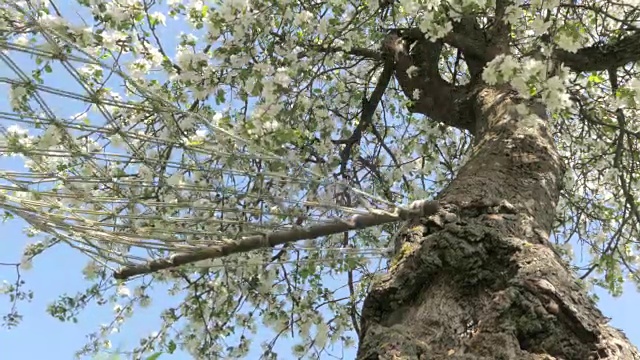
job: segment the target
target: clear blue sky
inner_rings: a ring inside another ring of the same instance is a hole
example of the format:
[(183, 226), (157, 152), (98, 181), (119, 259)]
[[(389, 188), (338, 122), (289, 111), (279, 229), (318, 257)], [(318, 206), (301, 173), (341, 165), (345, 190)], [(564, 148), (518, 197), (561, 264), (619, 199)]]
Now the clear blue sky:
[[(13, 330), (0, 329), (0, 351), (4, 359), (35, 359), (64, 360), (72, 358), (73, 354), (86, 343), (85, 335), (96, 330), (100, 324), (107, 323), (112, 320), (111, 304), (101, 307), (92, 306), (80, 314), (78, 324), (63, 323), (49, 316), (46, 312), (47, 305), (59, 296), (65, 293), (73, 294), (86, 288), (90, 284), (83, 280), (81, 272), (86, 260), (83, 256), (71, 249), (63, 246), (57, 246), (37, 258), (32, 270), (22, 272), (27, 288), (34, 290), (36, 299), (30, 303), (20, 303), (19, 308), (24, 317), (22, 324)], [(626, 284), (624, 296), (614, 299), (601, 291), (597, 292), (601, 299), (600, 306), (605, 315), (611, 317), (613, 326), (623, 329), (634, 344), (640, 344), (640, 311), (638, 307), (640, 296), (633, 285)], [(137, 343), (138, 339), (155, 331), (160, 323), (158, 315), (164, 308), (177, 304), (178, 298), (169, 298), (164, 292), (156, 291), (151, 308), (137, 310), (132, 319), (127, 320), (121, 332), (112, 339), (114, 348), (133, 348)], [(19, 262), (23, 248), (31, 240), (22, 233), (24, 222), (16, 219), (8, 223), (0, 224), (0, 263)], [(0, 169), (24, 171), (22, 161), (0, 156)], [(175, 44), (175, 36), (181, 31), (189, 32), (188, 28), (176, 28), (165, 29), (166, 48), (171, 48), (171, 44)], [(15, 268), (0, 266), (0, 280), (14, 281), (15, 277)], [(0, 83), (0, 111), (8, 111), (7, 86)], [(9, 309), (8, 297), (0, 297), (0, 317)], [(174, 355), (163, 355), (160, 359), (188, 359), (187, 355), (178, 353)], [(284, 355), (291, 344), (285, 338), (278, 347)], [(252, 345), (259, 351), (260, 338)], [(0, 69), (0, 77), (10, 75), (4, 70)], [(353, 348), (344, 358), (353, 358)], [(0, 125), (9, 126), (6, 120), (0, 120)], [(64, 109), (73, 113), (80, 109)], [(59, 84), (68, 80), (61, 77)]]

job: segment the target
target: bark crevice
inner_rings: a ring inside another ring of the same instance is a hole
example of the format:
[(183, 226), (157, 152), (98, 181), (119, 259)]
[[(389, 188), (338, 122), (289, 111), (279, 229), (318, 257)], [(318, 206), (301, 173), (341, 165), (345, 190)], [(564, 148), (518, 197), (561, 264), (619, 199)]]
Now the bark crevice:
[(505, 235), (518, 219), (510, 214), (495, 213), (464, 219), (445, 225), (443, 229), (417, 239), (417, 244), (404, 254), (394, 269), (372, 291), (364, 305), (359, 359), (380, 359), (393, 354), (413, 359), (633, 359), (638, 355), (621, 333), (608, 327), (604, 318), (554, 252), (545, 245), (533, 244), (526, 240)]

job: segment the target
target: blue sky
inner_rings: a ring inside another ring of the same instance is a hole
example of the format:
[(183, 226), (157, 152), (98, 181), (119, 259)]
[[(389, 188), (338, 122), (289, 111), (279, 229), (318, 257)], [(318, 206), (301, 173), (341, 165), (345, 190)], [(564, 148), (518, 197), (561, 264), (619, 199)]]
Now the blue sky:
[[(46, 313), (47, 305), (59, 296), (65, 293), (73, 294), (86, 288), (90, 284), (83, 279), (81, 271), (87, 259), (69, 247), (57, 246), (37, 258), (31, 271), (21, 271), (27, 288), (35, 291), (35, 299), (30, 303), (19, 303), (19, 310), (25, 317), (20, 326), (12, 330), (0, 329), (0, 348), (4, 359), (71, 359), (74, 353), (86, 343), (85, 335), (96, 330), (100, 324), (111, 322), (113, 316), (110, 304), (103, 307), (92, 306), (80, 314), (78, 324), (60, 322)], [(138, 339), (156, 330), (160, 323), (158, 314), (167, 307), (177, 304), (180, 298), (173, 298), (160, 291), (156, 291), (151, 307), (144, 309), (137, 309), (132, 319), (127, 320), (121, 332), (112, 338), (114, 348), (131, 348), (137, 344)], [(624, 330), (633, 343), (640, 344), (640, 312), (638, 308), (640, 296), (632, 284), (625, 284), (625, 294), (619, 298), (613, 298), (601, 291), (596, 292), (601, 297), (600, 306), (605, 315), (612, 318), (611, 325)], [(19, 261), (22, 252), (27, 242), (34, 241), (22, 233), (24, 222), (20, 220), (13, 220), (4, 224), (0, 224), (0, 263), (10, 263)], [(25, 170), (20, 160), (0, 156), (0, 169), (21, 171)], [(0, 266), (0, 281), (5, 280), (11, 282), (15, 280), (15, 268), (8, 266)], [(175, 43), (175, 38), (169, 39), (182, 31), (188, 32), (189, 29), (178, 27), (165, 30), (168, 48)], [(0, 84), (0, 111), (8, 111), (6, 84)], [(10, 306), (7, 297), (0, 297), (0, 317)], [(173, 355), (163, 355), (160, 359), (188, 359), (187, 355), (178, 353)], [(287, 340), (282, 340), (279, 347), (284, 355), (292, 343)], [(252, 344), (259, 352), (259, 341), (267, 339), (261, 336)], [(344, 357), (351, 358), (355, 355), (352, 348)], [(5, 120), (0, 120), (0, 125), (5, 126), (12, 125)], [(0, 68), (0, 77), (10, 75)], [(65, 109), (65, 112), (79, 112), (79, 109)], [(59, 83), (69, 80), (61, 77)], [(66, 104), (56, 104), (62, 108)]]

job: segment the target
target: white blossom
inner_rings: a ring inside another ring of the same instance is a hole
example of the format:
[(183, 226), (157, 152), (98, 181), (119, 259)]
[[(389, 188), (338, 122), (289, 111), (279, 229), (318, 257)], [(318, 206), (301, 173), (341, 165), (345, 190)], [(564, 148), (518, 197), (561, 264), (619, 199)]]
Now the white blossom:
[(150, 19), (151, 19), (162, 25), (166, 25), (166, 18), (164, 14), (160, 12), (154, 12), (150, 14), (149, 15)]
[(119, 287), (118, 285), (117, 291), (116, 291), (119, 296), (124, 297), (129, 297), (131, 296), (131, 292), (129, 288), (128, 288), (124, 285), (120, 285)]
[(418, 73), (419, 69), (419, 68), (414, 65), (411, 65), (407, 70), (406, 72), (410, 79), (411, 78), (413, 77)]
[(555, 39), (558, 46), (563, 49), (573, 53), (577, 52), (577, 50), (581, 48), (581, 46), (579, 42), (570, 35), (564, 32), (561, 32), (561, 33), (557, 35)]

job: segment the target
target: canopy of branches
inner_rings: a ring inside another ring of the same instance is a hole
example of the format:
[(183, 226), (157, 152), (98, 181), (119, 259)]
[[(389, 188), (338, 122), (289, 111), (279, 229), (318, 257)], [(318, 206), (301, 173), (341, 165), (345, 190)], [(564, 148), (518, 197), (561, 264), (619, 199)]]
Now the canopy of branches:
[[(274, 334), (258, 351), (270, 358), (280, 337), (293, 336), (295, 356), (318, 358), (355, 344), (360, 303), (375, 275), (384, 270), (399, 217), (387, 219), (387, 224), (354, 231), (353, 214), (389, 214), (395, 206), (433, 197), (453, 178), (471, 152), (474, 126), (460, 120), (455, 129), (421, 113), (425, 88), (401, 86), (398, 79), (438, 79), (433, 89), (452, 98), (467, 96), (475, 83), (509, 84), (523, 96), (544, 103), (551, 115), (549, 124), (568, 169), (553, 239), (570, 261), (578, 244), (590, 257), (576, 268), (584, 278), (619, 295), (625, 278), (638, 282), (639, 191), (640, 89), (637, 60), (640, 56), (640, 6), (638, 1), (410, 0), (391, 1), (237, 0), (79, 0), (75, 2), (45, 0), (0, 0), (0, 87), (6, 96), (0, 100), (0, 216), (23, 219), (30, 242), (19, 265), (26, 269), (53, 246), (69, 246), (87, 257), (83, 274), (92, 285), (85, 291), (53, 302), (48, 312), (62, 320), (71, 320), (90, 302), (115, 305), (115, 321), (93, 334), (83, 353), (99, 352), (112, 332), (140, 307), (150, 306), (151, 294), (180, 295), (179, 305), (163, 312), (162, 324), (154, 335), (144, 339), (134, 352), (174, 351), (177, 345), (201, 359), (243, 356), (249, 352), (252, 335), (264, 323)], [(389, 48), (392, 36), (431, 41), (437, 69), (397, 68)], [(348, 226), (336, 234), (245, 252), (269, 244), (269, 235), (328, 225), (327, 221)], [(485, 50), (495, 30), (509, 25), (512, 36), (499, 56)], [(133, 268), (149, 274), (125, 284), (112, 279), (113, 272)], [(209, 255), (189, 258), (176, 268), (171, 255), (204, 252)], [(3, 290), (19, 299), (29, 295), (18, 283)], [(15, 306), (4, 322), (15, 326), (20, 316)], [(254, 247), (237, 246), (250, 237)]]

